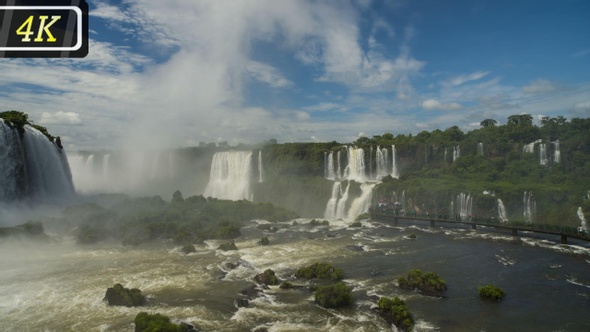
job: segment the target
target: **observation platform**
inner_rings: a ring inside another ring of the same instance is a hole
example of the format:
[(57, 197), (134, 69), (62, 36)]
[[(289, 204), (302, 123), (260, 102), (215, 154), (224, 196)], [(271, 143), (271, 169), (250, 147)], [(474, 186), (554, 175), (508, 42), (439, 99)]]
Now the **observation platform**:
[(370, 210), (371, 219), (382, 221), (392, 221), (397, 224), (400, 221), (408, 222), (421, 221), (429, 222), (431, 227), (434, 227), (436, 223), (459, 224), (470, 226), (473, 229), (477, 229), (478, 226), (490, 227), (491, 228), (509, 230), (513, 236), (519, 236), (519, 232), (531, 232), (555, 235), (559, 236), (562, 244), (567, 244), (568, 238), (571, 238), (586, 241), (590, 241), (590, 234), (586, 233), (580, 233), (577, 228), (554, 225), (516, 222), (509, 222), (503, 223), (497, 220), (478, 218), (472, 218), (468, 220), (454, 220), (438, 216), (420, 215), (398, 215), (394, 213), (386, 211), (380, 211), (374, 208)]

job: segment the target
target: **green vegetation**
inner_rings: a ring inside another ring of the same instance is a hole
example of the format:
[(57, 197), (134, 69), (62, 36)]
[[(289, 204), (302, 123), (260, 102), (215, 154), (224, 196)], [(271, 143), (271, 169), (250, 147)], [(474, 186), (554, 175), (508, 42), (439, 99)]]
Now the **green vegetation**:
[(133, 289), (124, 288), (121, 284), (115, 284), (112, 288), (108, 288), (106, 292), (104, 300), (110, 305), (115, 306), (124, 306), (128, 307), (139, 306), (143, 305), (146, 301), (140, 290), (135, 288)]
[(318, 287), (315, 293), (315, 300), (320, 306), (327, 308), (335, 308), (347, 306), (351, 305), (353, 301), (352, 293), (351, 288), (347, 286), (342, 282), (337, 283), (332, 285)]
[(298, 278), (314, 279), (312, 278), (335, 280), (340, 280), (344, 278), (344, 273), (342, 269), (333, 267), (331, 264), (318, 262), (310, 266), (298, 269), (294, 275)]
[(269, 237), (264, 237), (257, 243), (263, 246), (266, 246), (270, 244), (270, 242), (268, 238)]
[(362, 223), (360, 221), (356, 221), (349, 225), (350, 228), (358, 228), (362, 227)]
[(24, 133), (24, 126), (29, 125), (40, 131), (42, 133), (52, 142), (54, 141), (54, 137), (48, 133), (47, 128), (39, 125), (34, 124), (33, 122), (28, 119), (28, 114), (14, 110), (9, 111), (0, 112), (0, 118), (6, 121), (6, 125), (17, 128), (21, 134)]
[(293, 288), (293, 284), (289, 282), (285, 281), (281, 282), (281, 283), (279, 287), (282, 289), (289, 289)]
[(414, 325), (414, 321), (412, 316), (408, 310), (406, 303), (402, 300), (397, 297), (393, 298), (381, 297), (378, 303), (378, 307), (381, 315), (389, 324), (393, 324), (397, 327), (402, 331), (411, 331)]
[(498, 287), (494, 285), (488, 284), (490, 285), (483, 286), (478, 288), (478, 293), (481, 298), (487, 299), (495, 301), (499, 301), (498, 302), (502, 300), (504, 296), (504, 294), (503, 290)]
[(244, 200), (238, 201), (219, 200), (212, 198), (207, 199), (200, 195), (184, 199), (178, 190), (173, 197), (172, 202), (168, 203), (158, 196), (151, 197), (133, 198), (124, 197), (107, 209), (94, 204), (88, 203), (69, 206), (62, 213), (64, 224), (77, 225), (76, 237), (79, 244), (90, 244), (107, 240), (121, 241), (126, 245), (138, 245), (151, 242), (171, 239), (174, 243), (182, 246), (201, 242), (208, 239), (233, 240), (241, 235), (240, 229), (245, 222), (255, 219), (274, 219), (278, 222), (288, 221), (298, 216), (291, 211), (275, 207), (269, 203), (255, 203)]
[(155, 314), (149, 314), (145, 312), (141, 312), (134, 318), (135, 330), (137, 332), (186, 332), (190, 330), (190, 326), (183, 324), (180, 325), (172, 323), (169, 317), (157, 313)]
[(437, 296), (441, 296), (442, 294), (447, 288), (445, 281), (435, 273), (429, 272), (423, 274), (421, 270), (417, 269), (409, 270), (407, 277), (403, 277), (398, 278), (398, 283), (401, 288), (406, 289), (419, 290), (426, 295)]

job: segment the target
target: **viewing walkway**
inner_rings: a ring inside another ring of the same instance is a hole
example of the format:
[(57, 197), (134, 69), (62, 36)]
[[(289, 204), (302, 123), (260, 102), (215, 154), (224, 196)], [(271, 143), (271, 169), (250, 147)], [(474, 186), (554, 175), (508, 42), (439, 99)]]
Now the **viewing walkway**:
[(590, 242), (590, 234), (586, 233), (580, 233), (576, 227), (567, 227), (552, 225), (530, 223), (520, 223), (510, 222), (502, 223), (497, 220), (474, 218), (467, 220), (456, 220), (436, 217), (425, 215), (397, 215), (393, 213), (385, 211), (380, 211), (374, 208), (370, 212), (372, 220), (387, 221), (392, 221), (396, 223), (400, 220), (412, 222), (413, 221), (426, 221), (430, 222), (430, 226), (434, 227), (436, 223), (444, 223), (470, 225), (472, 229), (477, 229), (477, 226), (482, 226), (500, 229), (510, 230), (513, 236), (518, 236), (518, 232), (531, 232), (548, 234), (560, 236), (561, 244), (567, 244), (567, 239), (572, 238)]

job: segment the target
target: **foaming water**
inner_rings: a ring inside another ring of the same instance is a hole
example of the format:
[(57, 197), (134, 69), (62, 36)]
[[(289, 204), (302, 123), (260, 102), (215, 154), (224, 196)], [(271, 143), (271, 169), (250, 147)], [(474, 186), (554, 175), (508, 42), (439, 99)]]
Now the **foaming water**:
[[(224, 241), (212, 240), (196, 246), (196, 253), (183, 254), (177, 246), (162, 244), (129, 248), (117, 245), (79, 246), (67, 241), (39, 244), (24, 242), (0, 243), (0, 320), (3, 331), (134, 331), (133, 318), (141, 311), (167, 315), (177, 322), (187, 322), (204, 331), (249, 331), (263, 327), (271, 331), (380, 331), (393, 329), (374, 311), (379, 297), (397, 296), (405, 300), (416, 321), (415, 331), (478, 330), (554, 330), (571, 331), (590, 330), (590, 322), (583, 317), (590, 309), (590, 277), (587, 272), (590, 253), (584, 244), (563, 245), (543, 239), (523, 239), (516, 241), (507, 235), (491, 236), (486, 232), (364, 222), (362, 228), (350, 228), (346, 221), (330, 221), (330, 226), (312, 226), (309, 219), (298, 219), (296, 223), (274, 224), (276, 231), (257, 228), (268, 221), (256, 220), (242, 228), (242, 236), (234, 241), (239, 250), (226, 252), (216, 249)], [(293, 278), (297, 268), (321, 261), (328, 262), (345, 270), (345, 283), (352, 288), (355, 301), (352, 307), (338, 310), (324, 309), (313, 303), (313, 293), (303, 287), (287, 290), (275, 286), (259, 288), (260, 296), (250, 299), (247, 307), (237, 308), (234, 303), (242, 290), (253, 284), (253, 276), (271, 268), (281, 280), (287, 280), (298, 286), (309, 286), (310, 282)], [(413, 268), (439, 273), (449, 287), (444, 298), (433, 298), (398, 288), (397, 279)], [(106, 289), (116, 283), (141, 289), (148, 299), (148, 306), (137, 308), (111, 307), (102, 302)], [(508, 294), (502, 303), (488, 303), (477, 298), (477, 287), (493, 282)], [(268, 237), (271, 245), (259, 246), (260, 237)]]

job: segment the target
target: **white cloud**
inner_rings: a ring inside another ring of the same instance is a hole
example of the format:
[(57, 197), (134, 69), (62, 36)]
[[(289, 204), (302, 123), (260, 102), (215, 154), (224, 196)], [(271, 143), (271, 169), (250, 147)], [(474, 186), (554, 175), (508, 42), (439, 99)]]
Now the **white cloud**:
[(260, 62), (254, 61), (250, 61), (247, 67), (247, 70), (251, 76), (262, 83), (264, 83), (272, 87), (278, 88), (282, 88), (294, 86), (292, 82), (285, 78), (283, 76), (277, 69), (269, 65)]
[(421, 105), (423, 109), (430, 110), (441, 110), (450, 111), (462, 109), (461, 105), (455, 102), (450, 103), (446, 104), (443, 104), (439, 101), (435, 99), (428, 99), (424, 101), (423, 101)]
[(522, 92), (529, 94), (549, 93), (552, 92), (556, 91), (560, 88), (557, 85), (545, 79), (539, 79), (530, 83), (522, 88)]
[(488, 71), (480, 71), (465, 75), (461, 75), (453, 78), (446, 82), (444, 83), (453, 86), (457, 86), (466, 83), (466, 82), (478, 80), (486, 76), (491, 72)]
[(588, 101), (584, 102), (576, 103), (574, 106), (574, 110), (577, 112), (586, 112), (590, 113), (590, 101)]
[(100, 2), (96, 3), (97, 8), (96, 8), (89, 13), (90, 16), (93, 16), (108, 20), (117, 21), (122, 21), (124, 22), (129, 20), (129, 16), (116, 6), (111, 5)]
[(43, 112), (39, 121), (42, 124), (49, 124), (72, 125), (79, 125), (83, 123), (81, 119), (80, 114), (73, 112), (67, 112), (59, 111), (55, 113)]

